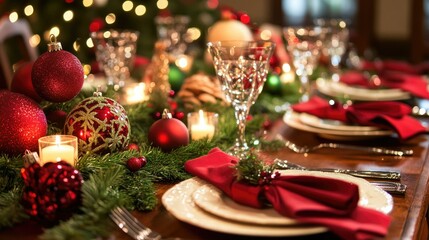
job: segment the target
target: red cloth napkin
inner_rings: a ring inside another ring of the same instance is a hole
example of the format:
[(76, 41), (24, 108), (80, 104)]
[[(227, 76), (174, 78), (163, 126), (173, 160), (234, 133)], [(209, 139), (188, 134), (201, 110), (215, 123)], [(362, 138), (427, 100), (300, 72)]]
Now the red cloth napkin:
[(417, 75), (421, 75), (428, 71), (429, 69), (429, 62), (423, 62), (419, 64), (415, 65), (402, 61), (396, 60), (386, 60), (382, 61), (362, 61), (361, 70), (382, 72), (387, 71), (393, 71)]
[(345, 73), (340, 76), (340, 81), (346, 84), (351, 85), (356, 85), (369, 88), (379, 87), (383, 87), (401, 89), (410, 93), (418, 97), (429, 99), (428, 83), (422, 76), (409, 74), (398, 72), (386, 71), (379, 74), (379, 82), (375, 85), (367, 76), (360, 72), (354, 71), (350, 71)]
[(400, 138), (405, 140), (415, 135), (426, 131), (423, 125), (416, 119), (410, 116), (411, 108), (407, 105), (400, 102), (388, 101), (368, 102), (356, 103), (345, 108), (341, 105), (330, 105), (328, 101), (322, 98), (315, 96), (310, 99), (309, 101), (296, 104), (292, 106), (293, 111), (308, 113), (324, 119), (331, 119), (367, 126), (376, 126), (382, 128), (387, 128), (396, 131)]
[(207, 155), (185, 162), (185, 168), (188, 172), (205, 180), (217, 187), (238, 203), (257, 208), (262, 208), (269, 202), (276, 211), (283, 215), (304, 223), (308, 223), (325, 226), (344, 239), (371, 239), (385, 236), (390, 223), (390, 217), (378, 211), (358, 206), (359, 195), (358, 186), (352, 183), (330, 178), (310, 176), (279, 176), (264, 185), (250, 185), (236, 180), (236, 170), (233, 166), (237, 163), (237, 159), (223, 152), (219, 148), (214, 148)]

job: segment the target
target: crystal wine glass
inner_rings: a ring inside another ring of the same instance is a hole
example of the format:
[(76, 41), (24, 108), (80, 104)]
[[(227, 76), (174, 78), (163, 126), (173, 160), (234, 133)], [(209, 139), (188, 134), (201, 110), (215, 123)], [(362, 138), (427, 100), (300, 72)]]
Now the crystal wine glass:
[(185, 15), (179, 15), (175, 16), (156, 16), (155, 21), (157, 31), (158, 39), (163, 40), (167, 43), (167, 51), (173, 59), (177, 58), (181, 55), (185, 54), (187, 50), (190, 41), (192, 41), (189, 37), (187, 32), (190, 21), (190, 17)]
[(136, 51), (136, 45), (139, 34), (138, 32), (125, 30), (122, 31), (118, 30), (110, 30), (108, 31), (91, 32), (91, 37), (94, 43), (95, 49), (96, 59), (101, 69), (103, 69), (107, 79), (107, 84), (113, 86), (115, 91), (124, 86), (125, 82), (130, 76), (130, 72), (132, 68)]
[(325, 40), (323, 45), (323, 49), (326, 55), (330, 57), (330, 63), (332, 75), (332, 80), (339, 80), (340, 64), (342, 57), (346, 51), (348, 43), (349, 37), (349, 31), (347, 25), (345, 21), (341, 19), (316, 19), (315, 24), (320, 27), (324, 28), (326, 33), (325, 36)]
[(219, 42), (208, 42), (208, 49), (212, 57), (217, 76), (221, 83), (222, 90), (225, 94), (226, 98), (234, 108), (236, 121), (238, 126), (238, 136), (235, 141), (235, 143), (230, 152), (241, 160), (247, 157), (249, 148), (246, 142), (245, 135), (246, 120), (251, 106), (254, 104), (262, 90), (268, 74), (269, 66), (269, 61), (273, 53), (275, 46), (274, 42), (266, 41), (221, 41)]
[(310, 96), (310, 83), (309, 76), (311, 76), (314, 70), (317, 65), (320, 52), (324, 35), (323, 29), (319, 27), (286, 27), (283, 32), (288, 44), (287, 49), (291, 58), (292, 58), (294, 68), (296, 73), (299, 77), (301, 86), (300, 85), (300, 90), (301, 96), (300, 101), (303, 102), (308, 100)]

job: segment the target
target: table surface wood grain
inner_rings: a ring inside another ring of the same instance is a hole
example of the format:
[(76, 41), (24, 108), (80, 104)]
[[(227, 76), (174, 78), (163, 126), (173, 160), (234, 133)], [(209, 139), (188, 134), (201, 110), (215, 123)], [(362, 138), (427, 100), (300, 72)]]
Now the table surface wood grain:
[[(392, 221), (386, 239), (428, 239), (427, 223), (426, 218), (429, 200), (428, 190), (429, 172), (428, 153), (429, 135), (423, 134), (406, 141), (402, 141), (392, 137), (374, 139), (350, 143), (368, 146), (377, 146), (402, 149), (413, 149), (414, 153), (412, 156), (400, 157), (376, 155), (349, 150), (323, 149), (307, 154), (297, 154), (285, 148), (274, 152), (261, 152), (261, 157), (267, 161), (271, 161), (276, 158), (286, 159), (310, 167), (333, 167), (353, 169), (389, 170), (400, 171), (402, 176), (400, 181), (408, 186), (405, 195), (393, 195), (394, 205), (391, 213)], [(160, 202), (152, 212), (133, 212), (134, 216), (148, 226), (159, 232), (165, 237), (180, 237), (188, 239), (200, 240), (231, 239), (238, 240), (255, 239), (255, 237), (231, 235), (203, 229), (180, 221), (170, 214)], [(314, 134), (297, 130), (290, 128), (282, 122), (277, 122), (267, 136), (269, 138), (280, 135), (299, 144), (310, 145), (329, 141)], [(0, 231), (0, 239), (35, 239), (43, 231), (40, 226), (33, 222), (26, 222)], [(283, 239), (337, 239), (331, 232), (309, 236), (301, 236), (285, 238)], [(111, 239), (132, 239), (115, 227), (112, 231)], [(175, 184), (157, 184), (157, 194), (160, 199), (164, 192)], [(259, 239), (271, 239), (265, 237)]]

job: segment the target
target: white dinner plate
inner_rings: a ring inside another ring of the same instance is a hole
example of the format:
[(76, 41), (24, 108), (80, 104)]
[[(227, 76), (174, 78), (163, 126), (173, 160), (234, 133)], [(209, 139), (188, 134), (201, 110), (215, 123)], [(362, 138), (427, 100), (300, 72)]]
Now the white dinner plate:
[[(257, 209), (238, 204), (214, 186), (210, 184), (205, 184), (198, 188), (193, 194), (193, 199), (196, 205), (208, 212), (212, 214), (226, 219), (250, 224), (269, 225), (294, 225), (299, 223), (294, 220), (281, 215), (271, 208), (267, 209)], [(358, 204), (361, 206), (373, 209), (382, 212), (386, 214), (390, 213), (393, 207), (393, 201), (391, 196), (387, 193), (379, 188), (372, 185), (364, 179), (355, 177), (349, 175), (338, 173), (332, 173), (312, 171), (288, 170), (281, 171), (281, 175), (303, 175), (320, 177), (333, 178), (353, 183), (359, 186), (359, 190), (360, 198)]]
[(347, 98), (352, 100), (367, 101), (390, 101), (405, 100), (411, 98), (410, 93), (403, 91), (399, 89), (369, 89), (360, 87), (350, 86), (346, 84), (340, 82), (319, 78), (316, 82), (317, 89), (322, 93), (329, 96), (336, 97)]
[(327, 228), (318, 226), (306, 225), (279, 226), (247, 224), (242, 222), (232, 221), (211, 214), (198, 207), (194, 202), (192, 197), (193, 191), (208, 183), (198, 178), (195, 177), (181, 182), (166, 191), (166, 192), (162, 197), (162, 203), (169, 212), (178, 219), (182, 221), (204, 229), (230, 234), (250, 236), (264, 236), (268, 237), (293, 236), (309, 235), (326, 232)]
[(319, 128), (326, 129), (341, 131), (378, 131), (381, 129), (380, 128), (373, 126), (371, 126), (349, 125), (337, 120), (324, 119), (317, 117), (317, 116), (305, 113), (300, 113), (299, 116), (299, 120), (303, 123), (310, 126)]
[(309, 132), (315, 133), (322, 137), (329, 139), (338, 140), (361, 140), (374, 138), (393, 135), (393, 131), (387, 130), (381, 130), (367, 131), (363, 130), (351, 131), (347, 131), (332, 129), (327, 129), (316, 127), (303, 123), (300, 119), (300, 113), (295, 112), (291, 111), (287, 111), (283, 117), (283, 121), (289, 126), (293, 128)]

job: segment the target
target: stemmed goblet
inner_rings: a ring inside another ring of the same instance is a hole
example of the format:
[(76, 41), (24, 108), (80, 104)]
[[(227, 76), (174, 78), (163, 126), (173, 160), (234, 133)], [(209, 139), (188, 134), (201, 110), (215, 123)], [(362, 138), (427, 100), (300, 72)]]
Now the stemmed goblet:
[(107, 79), (107, 84), (113, 86), (115, 91), (124, 86), (125, 82), (130, 76), (130, 72), (133, 66), (136, 49), (136, 45), (139, 34), (138, 32), (125, 30), (122, 31), (118, 30), (110, 30), (106, 31), (92, 32), (91, 37), (94, 43), (96, 59), (101, 69), (103, 69)]
[(273, 53), (275, 46), (274, 42), (266, 41), (221, 41), (219, 42), (208, 42), (208, 49), (212, 57), (217, 76), (221, 83), (222, 90), (225, 94), (226, 98), (234, 108), (235, 116), (238, 127), (238, 136), (233, 147), (229, 151), (234, 155), (240, 159), (247, 158), (249, 149), (245, 137), (246, 120), (248, 116), (250, 108), (255, 102), (262, 90), (268, 74), (269, 66), (269, 61)]
[(332, 79), (337, 81), (339, 80), (340, 66), (341, 61), (342, 57), (346, 51), (348, 43), (349, 37), (349, 31), (347, 27), (347, 23), (343, 20), (339, 19), (317, 19), (315, 22), (316, 25), (323, 28), (326, 34), (325, 39), (323, 46), (324, 53), (330, 58), (330, 64), (332, 75)]
[(311, 87), (309, 78), (312, 74), (314, 70), (318, 63), (318, 60), (323, 41), (324, 36), (324, 32), (322, 28), (318, 27), (286, 27), (283, 32), (285, 37), (287, 41), (287, 50), (289, 54), (292, 59), (293, 65), (295, 69), (296, 75), (299, 76), (301, 86), (300, 87), (300, 91), (301, 95), (300, 102), (303, 102), (308, 100), (310, 96), (310, 87)]

